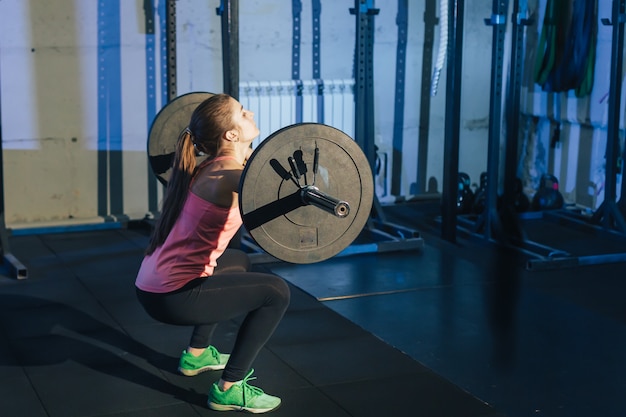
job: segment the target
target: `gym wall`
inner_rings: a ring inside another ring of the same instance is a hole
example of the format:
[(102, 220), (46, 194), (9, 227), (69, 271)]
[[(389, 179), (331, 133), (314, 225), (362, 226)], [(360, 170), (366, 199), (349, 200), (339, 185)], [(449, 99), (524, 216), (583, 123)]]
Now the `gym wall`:
[[(150, 31), (143, 0), (56, 1), (2, 0), (0, 4), (0, 95), (4, 173), (5, 219), (8, 227), (15, 229), (60, 224), (93, 223), (129, 219), (140, 219), (156, 210), (163, 191), (151, 175), (146, 156), (146, 142), (151, 121), (166, 102), (164, 78), (166, 71), (163, 15), (158, 13), (164, 0), (155, 1), (154, 31)], [(580, 110), (573, 119), (567, 106), (562, 106), (562, 147), (560, 152), (538, 152), (536, 143), (545, 146), (554, 114), (549, 96), (526, 79), (523, 110), (528, 122), (522, 123), (525, 154), (519, 160), (531, 160), (530, 166), (520, 163), (519, 173), (527, 176), (527, 193), (532, 193), (533, 180), (542, 166), (555, 168), (565, 187), (566, 199), (594, 206), (599, 197), (589, 198), (587, 184), (597, 179), (606, 127), (605, 95), (608, 66), (598, 66), (593, 95), (587, 100), (589, 123), (580, 119)], [(468, 173), (475, 184), (486, 167), (489, 117), (489, 92), (492, 29), (483, 20), (491, 15), (491, 2), (469, 1), (465, 8), (459, 170)], [(240, 81), (278, 81), (291, 79), (292, 3), (281, 0), (246, 0), (240, 2)], [(220, 1), (176, 0), (176, 65), (177, 95), (195, 91), (222, 91), (221, 21), (216, 12)], [(401, 182), (400, 196), (410, 197), (416, 176), (421, 95), (429, 93), (420, 91), (424, 42), (424, 8), (427, 1), (409, 1), (406, 59)], [(391, 156), (394, 119), (398, 3), (377, 1), (375, 5), (380, 11), (375, 20), (374, 69), (376, 142), (381, 152)], [(322, 0), (321, 29), (321, 79), (352, 79), (356, 18), (348, 12), (355, 2)], [(447, 70), (443, 70), (437, 95), (431, 98), (426, 177), (433, 179), (441, 192)], [(312, 2), (303, 0), (301, 19), (301, 79), (312, 79)], [(609, 62), (610, 33), (598, 37), (598, 62)], [(530, 10), (540, 14), (545, 0), (529, 1)], [(435, 29), (434, 53), (438, 49), (439, 25)], [(537, 24), (529, 29), (528, 42), (539, 28)], [(574, 109), (584, 108), (581, 100), (575, 100)]]

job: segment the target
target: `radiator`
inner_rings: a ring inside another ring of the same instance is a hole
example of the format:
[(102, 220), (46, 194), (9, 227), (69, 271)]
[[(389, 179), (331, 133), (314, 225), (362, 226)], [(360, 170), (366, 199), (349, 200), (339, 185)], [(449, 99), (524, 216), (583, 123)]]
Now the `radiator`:
[[(355, 119), (354, 86), (354, 79), (345, 80), (320, 80), (258, 81), (240, 82), (239, 93), (239, 100), (244, 107), (255, 113), (255, 120), (260, 131), (259, 137), (253, 142), (253, 147), (277, 130), (295, 123), (306, 122), (322, 123), (339, 129), (354, 139)], [(380, 197), (388, 196), (389, 178), (387, 174), (390, 170), (387, 153), (379, 150), (377, 157), (377, 166), (374, 175), (376, 194)]]
[(254, 146), (274, 132), (282, 128), (296, 123), (305, 122), (323, 123), (341, 130), (354, 139), (354, 119), (355, 115), (354, 96), (354, 79), (346, 80), (300, 80), (278, 81), (256, 81), (240, 82), (239, 91), (239, 100), (244, 107), (255, 113), (255, 120), (260, 131), (259, 137), (253, 145)]

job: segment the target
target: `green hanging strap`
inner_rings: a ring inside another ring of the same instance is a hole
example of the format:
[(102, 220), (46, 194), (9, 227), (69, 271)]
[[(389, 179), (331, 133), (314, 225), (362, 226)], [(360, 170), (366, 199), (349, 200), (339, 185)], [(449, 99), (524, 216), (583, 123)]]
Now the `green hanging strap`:
[(595, 45), (595, 39), (592, 41), (587, 59), (585, 73), (584, 77), (581, 83), (575, 90), (575, 95), (580, 98), (589, 95), (593, 89), (594, 77), (595, 55), (596, 43)]
[(576, 97), (580, 98), (589, 95), (592, 91), (594, 80), (594, 73), (596, 54), (597, 30), (597, 4), (596, 0), (589, 0), (593, 1), (592, 10), (592, 24), (590, 36), (591, 36), (588, 54), (587, 53), (584, 75), (580, 84), (576, 87), (575, 92)]
[(547, 0), (543, 22), (535, 60), (534, 77), (536, 83), (542, 86), (545, 84), (556, 61), (556, 32), (555, 6), (555, 0)]

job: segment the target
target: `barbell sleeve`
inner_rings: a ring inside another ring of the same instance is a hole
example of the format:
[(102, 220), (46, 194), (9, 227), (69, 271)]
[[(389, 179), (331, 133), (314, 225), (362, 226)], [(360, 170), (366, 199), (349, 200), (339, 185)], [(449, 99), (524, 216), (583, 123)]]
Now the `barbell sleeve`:
[(302, 187), (301, 193), (301, 197), (304, 203), (307, 204), (313, 205), (334, 215), (341, 218), (346, 217), (350, 211), (350, 207), (348, 202), (337, 199), (322, 192), (317, 187), (310, 185)]

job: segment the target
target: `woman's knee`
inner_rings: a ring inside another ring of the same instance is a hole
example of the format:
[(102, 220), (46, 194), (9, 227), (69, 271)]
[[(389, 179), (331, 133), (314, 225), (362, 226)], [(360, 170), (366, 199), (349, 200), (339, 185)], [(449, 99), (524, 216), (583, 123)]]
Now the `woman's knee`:
[(290, 288), (286, 281), (282, 278), (277, 276), (272, 275), (272, 287), (274, 290), (276, 302), (286, 309), (290, 302)]

